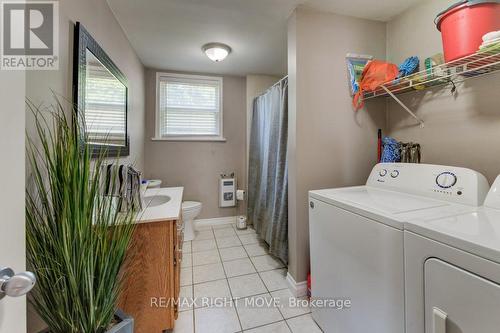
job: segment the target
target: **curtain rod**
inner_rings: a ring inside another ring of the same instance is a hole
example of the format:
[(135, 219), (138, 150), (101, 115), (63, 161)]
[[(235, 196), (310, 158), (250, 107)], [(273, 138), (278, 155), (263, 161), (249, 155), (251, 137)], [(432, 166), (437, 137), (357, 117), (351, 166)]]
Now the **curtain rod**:
[(254, 99), (264, 95), (272, 88), (277, 85), (282, 83), (284, 80), (288, 79), (288, 75), (285, 76), (272, 85), (261, 94), (255, 97)]

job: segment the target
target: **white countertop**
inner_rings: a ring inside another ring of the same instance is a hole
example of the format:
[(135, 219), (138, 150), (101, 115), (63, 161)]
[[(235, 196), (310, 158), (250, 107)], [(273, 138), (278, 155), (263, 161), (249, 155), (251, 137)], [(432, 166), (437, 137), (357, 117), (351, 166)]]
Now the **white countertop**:
[(183, 187), (171, 187), (167, 188), (151, 189), (146, 190), (144, 197), (145, 197), (145, 204), (148, 205), (148, 198), (160, 195), (170, 197), (170, 199), (167, 203), (152, 207), (145, 207), (138, 215), (137, 223), (145, 223), (158, 222), (172, 220), (177, 220), (181, 218), (181, 213), (183, 194)]

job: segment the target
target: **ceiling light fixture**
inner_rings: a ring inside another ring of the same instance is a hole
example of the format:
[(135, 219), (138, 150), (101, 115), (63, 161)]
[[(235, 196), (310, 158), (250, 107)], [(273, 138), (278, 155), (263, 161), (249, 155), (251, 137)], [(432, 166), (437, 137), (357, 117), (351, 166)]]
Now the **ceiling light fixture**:
[(208, 58), (215, 62), (219, 62), (224, 60), (231, 52), (231, 48), (227, 45), (222, 43), (209, 43), (204, 45), (203, 45), (202, 49)]

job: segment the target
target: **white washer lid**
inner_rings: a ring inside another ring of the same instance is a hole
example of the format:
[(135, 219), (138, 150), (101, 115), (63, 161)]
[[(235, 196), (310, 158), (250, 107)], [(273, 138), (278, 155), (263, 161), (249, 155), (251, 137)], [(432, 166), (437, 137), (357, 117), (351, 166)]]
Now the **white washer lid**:
[(450, 204), (441, 201), (396, 191), (385, 190), (367, 186), (360, 186), (356, 187), (351, 187), (313, 191), (309, 192), (311, 197), (367, 217), (403, 230), (403, 222), (410, 218), (406, 215), (426, 209), (445, 206)]
[(185, 201), (183, 202), (182, 203), (182, 209), (185, 210), (189, 210), (198, 208), (202, 206), (202, 203), (193, 201)]
[(456, 248), (496, 262), (500, 264), (500, 210), (482, 207), (480, 207), (471, 212), (458, 214), (454, 216), (426, 220), (420, 219), (410, 221), (405, 225), (405, 229), (412, 232)]

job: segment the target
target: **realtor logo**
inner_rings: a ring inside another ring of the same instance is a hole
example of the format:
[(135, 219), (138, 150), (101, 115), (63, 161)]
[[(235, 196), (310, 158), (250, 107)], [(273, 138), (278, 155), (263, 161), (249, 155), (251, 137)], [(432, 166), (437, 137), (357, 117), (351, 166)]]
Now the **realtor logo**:
[(2, 1), (1, 4), (2, 31), (1, 36), (1, 47), (2, 47), (0, 68), (6, 70), (58, 70), (58, 1)]

